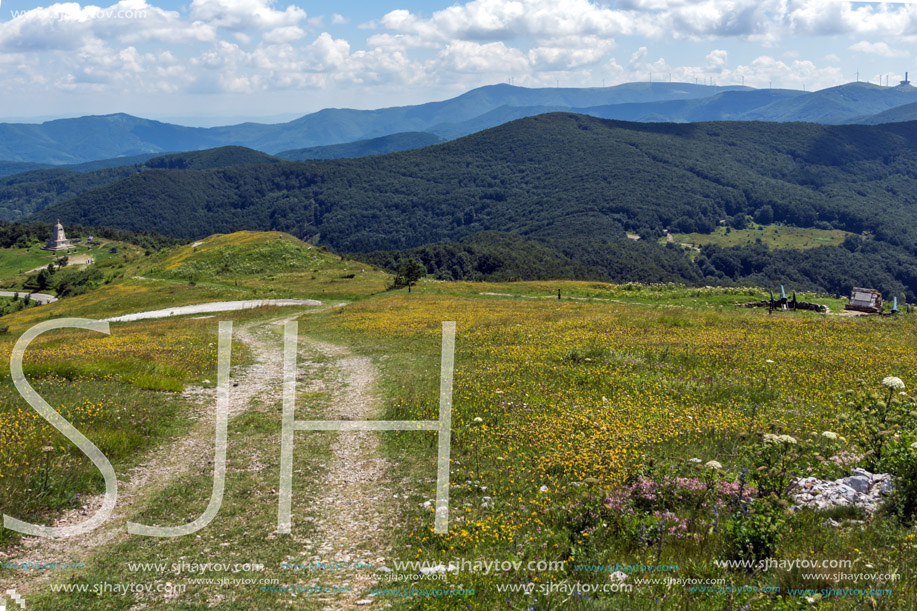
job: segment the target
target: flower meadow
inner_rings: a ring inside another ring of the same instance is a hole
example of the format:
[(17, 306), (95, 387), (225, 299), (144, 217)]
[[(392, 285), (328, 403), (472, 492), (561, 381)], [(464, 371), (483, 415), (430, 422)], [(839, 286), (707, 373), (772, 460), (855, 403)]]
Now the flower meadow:
[[(452, 295), (430, 288), (357, 304), (324, 318), (315, 332), (347, 341), (377, 357), (387, 377), (390, 419), (436, 419), (440, 321), (457, 321), (452, 450), (451, 524), (448, 536), (434, 536), (432, 503), (415, 502), (404, 508), (408, 529), (401, 544), (414, 559), (445, 563), (456, 557), (565, 561), (565, 571), (554, 574), (521, 571), (498, 575), (454, 574), (449, 582), (492, 594), (486, 599), (413, 603), (418, 608), (681, 608), (807, 608), (815, 603), (860, 609), (866, 599), (797, 596), (789, 591), (846, 585), (842, 577), (808, 581), (798, 572), (721, 569), (717, 560), (756, 562), (770, 558), (846, 558), (891, 572), (903, 572), (902, 557), (913, 557), (906, 521), (886, 510), (870, 518), (852, 508), (833, 514), (844, 526), (826, 533), (822, 524), (829, 516), (792, 509), (785, 490), (793, 477), (845, 477), (856, 467), (880, 468), (869, 445), (874, 434), (900, 448), (912, 423), (894, 417), (879, 423), (875, 414), (861, 418), (857, 407), (887, 396), (883, 378), (898, 377), (902, 385), (917, 384), (916, 323), (909, 318), (842, 318), (805, 313), (778, 315), (729, 308), (583, 302)], [(583, 566), (678, 564), (678, 578), (724, 580), (717, 584), (760, 589), (707, 596), (682, 585), (643, 584), (626, 594), (566, 598), (537, 594), (538, 583), (607, 582), (608, 574), (581, 570)], [(387, 446), (406, 478), (421, 481), (413, 498), (431, 500), (435, 438), (421, 434), (390, 434)], [(872, 597), (881, 608), (913, 608), (914, 590), (897, 582), (894, 596)], [(533, 594), (501, 593), (501, 583), (536, 588)], [(899, 411), (916, 409), (908, 397), (895, 395)]]
[[(213, 375), (216, 365), (216, 324), (202, 321), (159, 321), (145, 324), (113, 325), (110, 335), (79, 331), (51, 332), (36, 339), (26, 351), (23, 366), (26, 379), (49, 404), (95, 443), (115, 465), (128, 464), (142, 451), (182, 425), (181, 403), (174, 399), (187, 383)], [(46, 422), (24, 401), (12, 383), (7, 365), (0, 392), (0, 510), (21, 517), (77, 504), (80, 496), (98, 490), (103, 480), (88, 459), (70, 442)], [(0, 359), (8, 364), (15, 338), (0, 343)]]

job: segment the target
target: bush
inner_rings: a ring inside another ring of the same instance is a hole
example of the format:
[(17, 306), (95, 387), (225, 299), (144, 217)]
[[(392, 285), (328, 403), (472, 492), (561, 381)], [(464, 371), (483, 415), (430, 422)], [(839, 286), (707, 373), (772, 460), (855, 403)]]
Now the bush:
[(400, 288), (413, 286), (419, 280), (426, 275), (427, 271), (420, 262), (413, 258), (409, 258), (401, 262), (397, 275), (394, 280), (392, 288)]
[(754, 215), (754, 221), (761, 225), (768, 225), (774, 222), (774, 212), (772, 206), (766, 205), (757, 210)]
[(730, 559), (747, 562), (746, 569), (750, 572), (754, 571), (757, 563), (772, 556), (776, 550), (785, 525), (784, 510), (778, 504), (766, 499), (757, 499), (749, 503), (739, 503), (724, 526), (723, 541), (725, 556)]
[(891, 473), (894, 477), (894, 489), (885, 506), (886, 510), (897, 517), (903, 522), (910, 523), (917, 517), (917, 446), (917, 435), (912, 434), (903, 436), (888, 443), (881, 459), (877, 465), (879, 471)]

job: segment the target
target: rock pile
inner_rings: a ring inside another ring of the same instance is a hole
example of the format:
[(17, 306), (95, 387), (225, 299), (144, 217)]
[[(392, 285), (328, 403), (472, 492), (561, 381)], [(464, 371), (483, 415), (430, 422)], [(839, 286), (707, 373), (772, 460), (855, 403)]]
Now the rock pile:
[(853, 475), (833, 481), (820, 480), (813, 477), (796, 479), (791, 482), (790, 496), (796, 504), (793, 508), (795, 512), (803, 508), (813, 508), (817, 510), (826, 510), (836, 507), (854, 506), (863, 508), (869, 514), (874, 513), (887, 495), (892, 491), (892, 474), (873, 474), (863, 469), (858, 468), (853, 470)]

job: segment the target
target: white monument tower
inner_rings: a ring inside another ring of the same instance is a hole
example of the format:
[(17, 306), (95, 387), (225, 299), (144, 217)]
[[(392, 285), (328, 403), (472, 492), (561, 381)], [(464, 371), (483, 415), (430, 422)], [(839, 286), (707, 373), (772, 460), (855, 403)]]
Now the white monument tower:
[(68, 250), (74, 247), (66, 237), (63, 227), (59, 220), (56, 224), (49, 240), (43, 249), (53, 251)]

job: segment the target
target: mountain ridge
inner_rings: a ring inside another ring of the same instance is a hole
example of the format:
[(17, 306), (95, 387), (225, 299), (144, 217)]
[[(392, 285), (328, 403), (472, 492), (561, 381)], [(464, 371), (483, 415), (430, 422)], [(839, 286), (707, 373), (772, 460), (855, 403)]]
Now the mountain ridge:
[(229, 145), (248, 147), (270, 154), (320, 146), (343, 144), (408, 132), (427, 132), (446, 138), (457, 138), (519, 118), (556, 111), (574, 112), (618, 120), (670, 122), (725, 120), (812, 121), (833, 124), (868, 120), (875, 115), (917, 101), (917, 90), (912, 87), (885, 88), (863, 83), (852, 83), (815, 92), (710, 86), (685, 83), (628, 83), (605, 88), (552, 88), (530, 89), (505, 85), (492, 85), (474, 89), (451, 99), (410, 106), (363, 110), (339, 108), (324, 109), (283, 124), (246, 123), (208, 128), (183, 126), (135, 117), (124, 113), (55, 120), (39, 124), (0, 124), (0, 159), (10, 162), (70, 164), (129, 156), (209, 149)]

